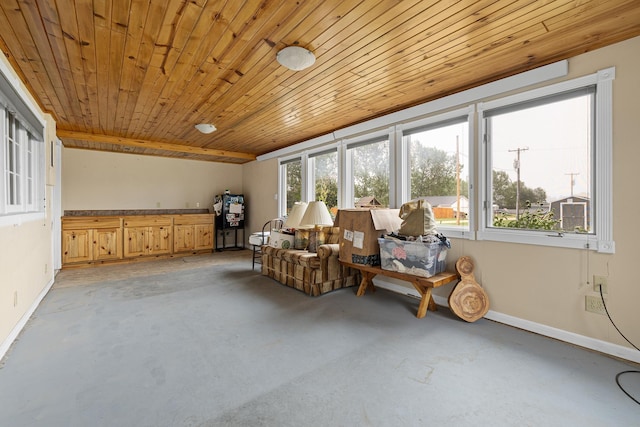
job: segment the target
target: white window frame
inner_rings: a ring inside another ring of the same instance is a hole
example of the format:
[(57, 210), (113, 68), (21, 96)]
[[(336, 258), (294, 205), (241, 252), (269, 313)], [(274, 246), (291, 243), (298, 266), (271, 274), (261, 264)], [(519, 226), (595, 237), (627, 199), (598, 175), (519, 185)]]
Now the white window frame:
[[(1, 61), (0, 64), (0, 226), (11, 225), (18, 225), (24, 221), (41, 220), (45, 215), (45, 161), (46, 153), (44, 149), (45, 122), (43, 117), (20, 84), (19, 80), (13, 76), (12, 71)], [(8, 164), (8, 149), (6, 119), (9, 112), (13, 114), (19, 126), (17, 126), (16, 138), (20, 147), (18, 170), (18, 178), (20, 182), (20, 202), (16, 204), (10, 204), (8, 199), (9, 195)]]
[[(586, 76), (478, 104), (478, 120), (480, 120), (480, 135), (482, 135), (482, 146), (480, 158), (480, 196), (481, 218), (477, 235), (478, 240), (485, 240), (559, 247), (587, 249), (605, 253), (614, 253), (612, 202), (612, 173), (613, 83), (615, 76), (615, 67), (611, 67)], [(595, 218), (595, 233), (589, 234), (532, 231), (526, 230), (488, 227), (492, 206), (490, 190), (491, 170), (486, 138), (486, 123), (482, 116), (484, 111), (508, 105), (578, 89), (596, 84), (595, 137), (593, 166), (594, 194), (592, 194), (592, 206)]]
[[(0, 157), (2, 168), (2, 177), (0, 181), (2, 192), (2, 197), (0, 203), (0, 215), (10, 215), (30, 213), (44, 211), (42, 202), (44, 185), (44, 175), (42, 170), (44, 166), (44, 154), (41, 141), (29, 133), (22, 125), (19, 117), (14, 115), (16, 126), (14, 137), (14, 147), (17, 147), (17, 156), (14, 149), (15, 158), (13, 160), (14, 170), (9, 171), (9, 151), (8, 130), (6, 126), (8, 111), (0, 107), (2, 122), (0, 126), (1, 144)], [(10, 182), (8, 174), (13, 174), (16, 180), (18, 203), (10, 203), (9, 199), (11, 192), (16, 190), (9, 188)]]
[(444, 113), (413, 121), (400, 124), (396, 126), (396, 139), (399, 143), (401, 164), (397, 170), (396, 175), (401, 177), (398, 191), (401, 197), (396, 206), (400, 206), (411, 199), (409, 153), (408, 144), (404, 141), (403, 132), (424, 126), (435, 125), (439, 123), (466, 116), (468, 126), (469, 180), (469, 216), (468, 214), (469, 226), (467, 230), (456, 227), (438, 226), (438, 230), (448, 237), (460, 238), (473, 240), (475, 237), (476, 218), (475, 185), (475, 126), (475, 105), (469, 105), (469, 106)]
[(316, 201), (316, 196), (315, 192), (316, 174), (315, 159), (319, 156), (330, 153), (336, 153), (338, 170), (337, 171), (337, 184), (338, 188), (337, 195), (338, 205), (340, 205), (341, 195), (340, 164), (340, 150), (339, 143), (334, 143), (323, 146), (319, 149), (311, 150), (303, 153), (307, 160), (307, 167), (306, 182), (302, 182), (306, 187), (307, 201)]
[(344, 185), (340, 185), (344, 191), (342, 192), (344, 197), (339, 198), (340, 203), (339, 206), (341, 209), (350, 208), (354, 208), (354, 179), (352, 167), (352, 151), (349, 149), (355, 145), (381, 142), (386, 139), (389, 144), (389, 203), (392, 207), (396, 196), (395, 188), (396, 184), (394, 171), (395, 157), (395, 130), (393, 126), (385, 129), (374, 131), (351, 138), (346, 138), (341, 141), (341, 146), (342, 150), (339, 149), (339, 156), (340, 166), (342, 173), (339, 172), (339, 179), (344, 176)]
[(307, 175), (306, 170), (306, 155), (300, 154), (286, 157), (278, 160), (278, 177), (279, 199), (279, 208), (278, 217), (284, 217), (287, 213), (287, 184), (286, 165), (299, 159), (301, 163), (301, 200), (306, 200)]

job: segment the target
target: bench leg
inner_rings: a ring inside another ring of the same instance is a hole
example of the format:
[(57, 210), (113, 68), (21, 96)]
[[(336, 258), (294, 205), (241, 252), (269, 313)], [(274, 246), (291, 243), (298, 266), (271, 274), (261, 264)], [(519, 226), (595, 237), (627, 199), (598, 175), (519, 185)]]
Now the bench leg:
[(375, 293), (375, 287), (372, 281), (376, 274), (364, 271), (361, 271), (362, 279), (360, 285), (356, 294), (358, 296), (363, 296), (369, 287)]
[(422, 297), (421, 298), (416, 316), (417, 318), (421, 318), (425, 317), (428, 309), (432, 311), (436, 311), (437, 309), (436, 305), (432, 297), (432, 287), (424, 287), (414, 284), (414, 287), (418, 290)]

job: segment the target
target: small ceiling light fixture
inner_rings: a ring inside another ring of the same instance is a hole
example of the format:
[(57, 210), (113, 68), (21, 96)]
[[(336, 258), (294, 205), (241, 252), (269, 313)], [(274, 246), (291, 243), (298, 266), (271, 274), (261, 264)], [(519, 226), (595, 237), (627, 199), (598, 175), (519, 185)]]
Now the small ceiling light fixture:
[(195, 125), (195, 128), (202, 133), (207, 134), (211, 133), (215, 131), (216, 131), (216, 127), (212, 124), (202, 123)]
[(285, 67), (295, 71), (300, 71), (309, 67), (315, 63), (316, 58), (312, 52), (304, 48), (297, 46), (288, 46), (279, 51), (276, 57), (278, 62)]

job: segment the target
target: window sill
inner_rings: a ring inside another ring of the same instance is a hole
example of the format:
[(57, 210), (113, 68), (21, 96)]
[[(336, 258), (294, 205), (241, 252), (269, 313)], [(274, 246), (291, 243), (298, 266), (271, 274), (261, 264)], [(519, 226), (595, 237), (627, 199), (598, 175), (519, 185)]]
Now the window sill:
[(45, 212), (32, 212), (30, 213), (20, 213), (0, 215), (0, 227), (9, 226), (17, 227), (23, 224), (21, 223), (43, 220), (45, 219)]
[(477, 232), (477, 239), (481, 240), (533, 245), (554, 247), (592, 250), (603, 253), (615, 253), (615, 245), (613, 241), (606, 242), (598, 240), (597, 236), (584, 234), (564, 234), (552, 231), (503, 230), (490, 229)]

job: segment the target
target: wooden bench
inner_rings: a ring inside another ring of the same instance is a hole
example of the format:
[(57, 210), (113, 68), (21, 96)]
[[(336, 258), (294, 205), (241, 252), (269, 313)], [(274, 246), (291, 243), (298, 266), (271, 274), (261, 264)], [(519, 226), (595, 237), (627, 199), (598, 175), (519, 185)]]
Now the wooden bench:
[(375, 287), (372, 281), (375, 276), (379, 275), (386, 276), (410, 282), (419, 293), (421, 295), (421, 299), (416, 316), (418, 318), (424, 318), (428, 309), (435, 312), (437, 309), (431, 294), (432, 288), (442, 286), (451, 282), (458, 280), (459, 276), (455, 273), (451, 272), (445, 272), (439, 273), (429, 278), (392, 271), (382, 269), (381, 267), (349, 263), (350, 262), (339, 261), (345, 266), (360, 270), (362, 277), (356, 296), (363, 296), (368, 288), (375, 292)]

